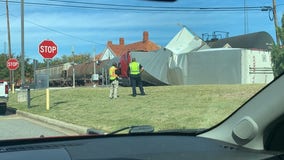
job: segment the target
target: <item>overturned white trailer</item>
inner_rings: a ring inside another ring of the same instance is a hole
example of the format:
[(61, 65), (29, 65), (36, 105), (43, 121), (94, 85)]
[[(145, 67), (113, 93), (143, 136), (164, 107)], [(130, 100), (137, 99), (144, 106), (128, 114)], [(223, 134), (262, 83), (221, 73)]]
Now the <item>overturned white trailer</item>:
[[(230, 39), (225, 39), (221, 41), (220, 46), (224, 47), (239, 46), (243, 46), (253, 48), (257, 47), (259, 49), (229, 48), (210, 48), (210, 46), (186, 28), (182, 28), (168, 44), (166, 47), (156, 51), (150, 52), (131, 52), (131, 56), (134, 57), (144, 66), (145, 70), (142, 75), (142, 80), (153, 85), (177, 85), (200, 84), (243, 84), (268, 83), (274, 79), (271, 60), (271, 53), (267, 51), (268, 49), (264, 47), (266, 43), (274, 41), (268, 33), (261, 32)], [(245, 39), (246, 44), (238, 44)], [(217, 45), (218, 40), (215, 44)]]
[(220, 48), (218, 49), (207, 49), (181, 54), (175, 54), (167, 50), (161, 50), (154, 52), (141, 53), (137, 52), (132, 53), (132, 56), (139, 60), (140, 63), (145, 67), (145, 71), (142, 76), (142, 79), (150, 84), (159, 85), (167, 84), (172, 85), (204, 84), (245, 84), (264, 83), (268, 83), (274, 79), (271, 62), (270, 52), (260, 50), (256, 50), (236, 48)]

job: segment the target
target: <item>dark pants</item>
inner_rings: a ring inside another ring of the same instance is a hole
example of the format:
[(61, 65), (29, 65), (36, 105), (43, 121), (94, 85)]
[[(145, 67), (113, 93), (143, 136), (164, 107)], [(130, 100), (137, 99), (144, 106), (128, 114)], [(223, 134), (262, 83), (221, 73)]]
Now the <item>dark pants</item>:
[(132, 95), (135, 96), (137, 95), (136, 90), (136, 88), (137, 84), (140, 90), (141, 95), (145, 95), (145, 94), (142, 83), (141, 78), (141, 76), (139, 75), (130, 75), (130, 80), (132, 88)]

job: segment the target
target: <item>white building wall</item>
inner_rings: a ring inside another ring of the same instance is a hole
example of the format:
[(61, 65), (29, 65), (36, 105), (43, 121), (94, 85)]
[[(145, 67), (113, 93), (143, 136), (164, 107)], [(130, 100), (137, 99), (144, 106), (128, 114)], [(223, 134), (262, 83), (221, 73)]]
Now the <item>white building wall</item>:
[(103, 55), (100, 60), (104, 61), (102, 60), (114, 59), (112, 58), (116, 57), (112, 51), (108, 48), (106, 48), (103, 53)]

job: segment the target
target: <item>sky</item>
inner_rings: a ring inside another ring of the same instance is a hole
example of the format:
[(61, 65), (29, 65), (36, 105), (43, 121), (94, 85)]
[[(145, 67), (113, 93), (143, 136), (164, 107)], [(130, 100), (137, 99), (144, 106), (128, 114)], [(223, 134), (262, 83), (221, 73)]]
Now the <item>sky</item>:
[[(42, 62), (43, 58), (39, 53), (38, 47), (41, 42), (46, 39), (54, 41), (58, 48), (58, 54), (53, 58), (59, 58), (65, 55), (69, 56), (72, 55), (72, 50), (76, 54), (88, 53), (92, 56), (99, 54), (105, 49), (108, 41), (112, 41), (113, 44), (119, 44), (119, 38), (124, 38), (126, 44), (142, 41), (142, 36), (144, 31), (149, 31), (149, 40), (161, 46), (165, 46), (181, 29), (183, 25), (201, 38), (210, 38), (214, 33), (220, 38), (225, 38), (228, 32), (229, 37), (262, 31), (266, 31), (275, 39), (275, 31), (272, 10), (264, 11), (260, 9), (266, 6), (272, 7), (272, 0), (178, 0), (174, 2), (158, 2), (146, 0), (76, 0), (24, 0), (24, 52), (25, 58), (37, 59)], [(11, 42), (11, 52), (16, 56), (21, 54), (21, 0), (9, 0), (8, 4)], [(0, 53), (8, 53), (8, 40), (6, 8), (6, 0), (0, 0)], [(284, 1), (276, 0), (276, 8), (278, 25), (281, 25), (281, 19), (284, 12)]]

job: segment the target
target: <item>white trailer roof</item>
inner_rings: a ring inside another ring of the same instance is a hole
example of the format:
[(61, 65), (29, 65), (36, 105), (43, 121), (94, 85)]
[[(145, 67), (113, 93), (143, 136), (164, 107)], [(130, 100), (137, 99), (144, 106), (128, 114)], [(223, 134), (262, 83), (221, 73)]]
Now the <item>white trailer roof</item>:
[(187, 29), (188, 28), (183, 27), (165, 47), (166, 48), (170, 50), (175, 54), (181, 54), (188, 53), (192, 51), (201, 49), (202, 48), (209, 48), (205, 42), (200, 38), (192, 32)]

